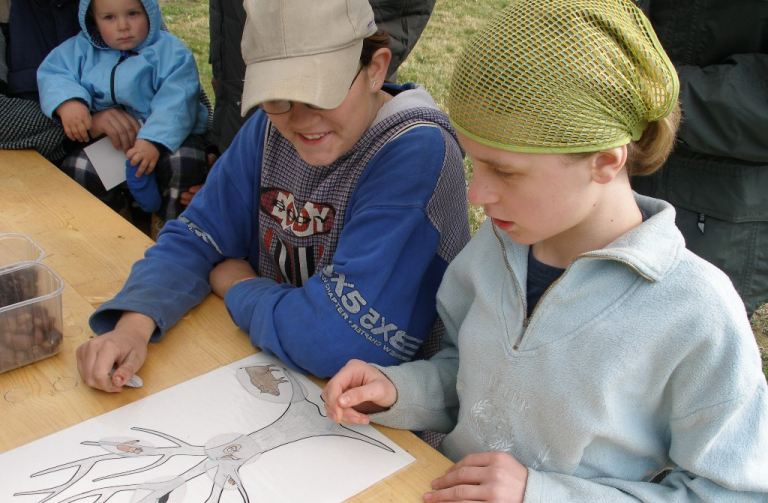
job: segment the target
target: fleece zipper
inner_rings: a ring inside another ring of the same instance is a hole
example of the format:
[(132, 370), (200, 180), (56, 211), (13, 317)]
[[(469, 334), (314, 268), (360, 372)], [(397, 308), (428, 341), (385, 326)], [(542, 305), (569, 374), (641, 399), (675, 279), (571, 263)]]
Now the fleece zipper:
[(115, 81), (116, 71), (119, 65), (129, 57), (136, 54), (130, 51), (120, 51), (120, 57), (117, 62), (113, 67), (111, 71), (110, 78), (110, 92), (113, 103), (118, 106), (122, 109), (124, 109), (123, 105), (119, 104), (116, 97), (115, 90)]
[[(555, 285), (559, 283), (568, 272), (577, 259), (584, 257), (588, 257), (611, 260), (622, 263), (630, 267), (640, 276), (652, 283), (656, 281), (639, 271), (631, 262), (608, 255), (603, 255), (593, 252), (588, 252), (578, 256), (571, 261), (565, 270), (558, 279), (553, 282), (545, 291), (532, 311), (530, 316), (525, 316), (522, 329), (513, 345), (513, 350), (518, 350), (530, 321), (535, 314), (538, 307)], [(527, 301), (523, 292), (507, 258), (506, 248), (500, 235), (495, 225), (493, 227), (494, 233), (501, 246), (502, 258), (516, 288), (522, 304), (524, 313), (527, 313)]]

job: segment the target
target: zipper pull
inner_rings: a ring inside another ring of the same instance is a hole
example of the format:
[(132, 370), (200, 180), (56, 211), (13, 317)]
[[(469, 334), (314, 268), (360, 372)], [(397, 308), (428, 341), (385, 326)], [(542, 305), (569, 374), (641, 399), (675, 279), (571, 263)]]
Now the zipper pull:
[(706, 215), (700, 212), (697, 225), (703, 235), (705, 231)]

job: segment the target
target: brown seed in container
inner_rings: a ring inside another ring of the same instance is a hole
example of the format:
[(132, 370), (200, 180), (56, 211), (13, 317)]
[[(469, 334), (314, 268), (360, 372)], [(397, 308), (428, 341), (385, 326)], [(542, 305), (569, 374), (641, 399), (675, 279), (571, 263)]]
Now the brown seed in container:
[(24, 351), (29, 350), (32, 346), (32, 336), (27, 333), (16, 333), (12, 335), (12, 346), (14, 350), (19, 351)]
[(3, 371), (9, 370), (17, 365), (15, 359), (15, 354), (12, 350), (8, 349), (0, 349), (0, 372), (5, 372)]
[(50, 351), (43, 347), (38, 345), (32, 347), (31, 351), (35, 361), (40, 360), (49, 356), (50, 356)]
[(25, 333), (32, 334), (35, 326), (34, 322), (34, 318), (31, 312), (25, 311), (16, 316), (16, 327), (15, 332), (20, 333)]
[(18, 366), (19, 365), (26, 365), (34, 360), (34, 356), (32, 352), (31, 348), (19, 351), (18, 349), (15, 353)]
[(12, 348), (12, 337), (10, 329), (0, 329), (0, 348)]
[(34, 340), (35, 344), (40, 344), (46, 340), (46, 334), (44, 330), (40, 327), (36, 327), (34, 331)]

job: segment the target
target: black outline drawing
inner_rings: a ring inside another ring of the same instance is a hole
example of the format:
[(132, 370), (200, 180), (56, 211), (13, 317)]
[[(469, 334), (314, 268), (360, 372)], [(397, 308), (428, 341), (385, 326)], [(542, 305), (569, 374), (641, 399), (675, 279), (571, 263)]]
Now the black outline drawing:
[[(135, 503), (165, 503), (174, 491), (183, 491), (186, 483), (205, 473), (211, 478), (211, 491), (205, 503), (218, 503), (225, 488), (236, 489), (245, 503), (251, 502), (239, 474), (240, 468), (255, 461), (263, 454), (279, 447), (312, 437), (339, 436), (361, 441), (390, 452), (396, 452), (384, 443), (329, 420), (323, 415), (319, 406), (307, 398), (307, 391), (291, 372), (281, 366), (265, 363), (238, 368), (236, 373), (239, 381), (248, 392), (261, 399), (284, 402), (288, 404), (282, 415), (270, 424), (247, 435), (232, 433), (215, 436), (202, 446), (190, 444), (163, 432), (137, 427), (130, 429), (166, 439), (176, 446), (157, 447), (139, 438), (106, 438), (99, 441), (84, 441), (81, 445), (100, 446), (109, 453), (66, 463), (34, 473), (31, 478), (73, 468), (78, 468), (69, 480), (57, 486), (35, 490), (15, 493), (13, 496), (48, 495), (38, 503), (46, 503), (83, 479), (97, 463), (117, 459), (160, 456), (155, 462), (143, 467), (96, 478), (93, 482), (149, 471), (164, 464), (175, 456), (182, 455), (203, 457), (199, 463), (170, 480), (153, 480), (135, 484), (108, 486), (94, 489), (71, 496), (56, 503), (72, 503), (89, 498), (99, 497), (91, 503), (105, 503), (118, 493), (125, 491), (145, 491), (149, 493)], [(279, 385), (283, 383), (291, 383), (290, 397), (281, 397)], [(273, 377), (274, 370), (282, 371), (287, 379)]]

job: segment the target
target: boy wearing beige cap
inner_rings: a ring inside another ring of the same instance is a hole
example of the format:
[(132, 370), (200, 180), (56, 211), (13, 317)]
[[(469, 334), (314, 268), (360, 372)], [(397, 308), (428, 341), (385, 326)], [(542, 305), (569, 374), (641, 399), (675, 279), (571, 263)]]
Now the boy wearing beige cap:
[(679, 117), (677, 76), (647, 20), (630, 0), (517, 0), (481, 31), (469, 46), (454, 71), (449, 102), (451, 120), (474, 167), (469, 200), (482, 205), (489, 219), (448, 269), (438, 294), (438, 309), (447, 329), (440, 352), (430, 359), (388, 368), (352, 361), (326, 385), (323, 394), (329, 417), (349, 423), (375, 422), (392, 427), (447, 432), (439, 450), (456, 462), (424, 496), (424, 501), (563, 502), (764, 502), (768, 493), (768, 392), (753, 334), (737, 293), (724, 273), (687, 251), (669, 203), (632, 193), (628, 174), (649, 174), (659, 168), (672, 146)]
[[(124, 289), (92, 315), (91, 325), (96, 333), (106, 333), (78, 348), (79, 367), (86, 384), (116, 392), (144, 361), (147, 340), (157, 340), (211, 290), (222, 297), (235, 323), (249, 334), (254, 345), (281, 358), (290, 367), (320, 376), (331, 376), (352, 357), (391, 366), (435, 351), (443, 327), (436, 317), (435, 293), (448, 263), (470, 238), (462, 154), (449, 121), (422, 87), (383, 85), (389, 61), (388, 35), (377, 31), (368, 0), (246, 0), (248, 16), (242, 46), (247, 69), (242, 112), (258, 105), (260, 109), (243, 127), (183, 216), (167, 224), (154, 247), (135, 265)], [(119, 365), (111, 379), (108, 374), (114, 363)]]

